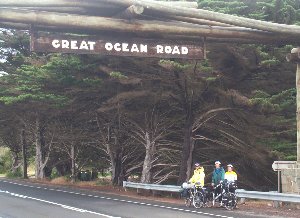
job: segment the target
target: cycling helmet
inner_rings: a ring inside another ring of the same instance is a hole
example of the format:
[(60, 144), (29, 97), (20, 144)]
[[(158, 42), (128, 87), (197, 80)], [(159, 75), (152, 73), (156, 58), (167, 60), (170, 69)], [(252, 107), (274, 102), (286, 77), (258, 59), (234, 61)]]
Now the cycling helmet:
[(196, 167), (200, 167), (200, 164), (199, 163), (195, 163), (194, 166)]
[(233, 168), (233, 165), (232, 164), (228, 164), (227, 167), (229, 167)]
[(221, 164), (221, 162), (219, 161), (215, 161), (215, 164)]

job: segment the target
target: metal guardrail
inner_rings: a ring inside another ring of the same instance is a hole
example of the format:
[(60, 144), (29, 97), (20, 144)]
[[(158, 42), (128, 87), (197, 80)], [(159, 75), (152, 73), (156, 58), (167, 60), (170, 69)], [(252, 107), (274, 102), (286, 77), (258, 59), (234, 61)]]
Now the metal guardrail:
[[(242, 189), (238, 189), (237, 188), (236, 193), (239, 198), (254, 199), (285, 202), (300, 203), (300, 195), (294, 194), (277, 193), (273, 192), (265, 192), (251, 191), (247, 191)], [(181, 186), (168, 185), (148, 184), (130, 182), (124, 181), (123, 183), (123, 187), (151, 190), (161, 191), (172, 192), (179, 192), (182, 190)]]
[(288, 202), (296, 203), (300, 203), (300, 195), (294, 194), (279, 193), (271, 192), (265, 192), (251, 191), (247, 191), (242, 189), (238, 189), (237, 188), (236, 193), (239, 198), (253, 199), (257, 199), (273, 201)]
[(167, 185), (149, 184), (138, 183), (123, 181), (123, 187), (135, 188), (139, 189), (154, 190), (158, 191), (175, 192), (180, 192), (180, 190), (182, 190), (181, 186)]

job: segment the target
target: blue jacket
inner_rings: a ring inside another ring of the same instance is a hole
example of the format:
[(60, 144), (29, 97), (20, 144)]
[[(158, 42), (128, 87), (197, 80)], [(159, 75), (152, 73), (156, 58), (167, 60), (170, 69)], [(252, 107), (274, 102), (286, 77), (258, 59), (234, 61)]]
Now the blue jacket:
[(225, 170), (221, 167), (219, 168), (215, 168), (212, 175), (212, 183), (217, 184), (215, 185), (219, 184), (221, 180), (224, 180), (225, 172)]

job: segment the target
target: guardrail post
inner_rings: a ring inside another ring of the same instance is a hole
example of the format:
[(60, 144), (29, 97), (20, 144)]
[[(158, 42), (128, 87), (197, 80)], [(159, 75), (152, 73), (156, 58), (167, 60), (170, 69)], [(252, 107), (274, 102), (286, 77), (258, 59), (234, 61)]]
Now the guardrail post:
[(240, 198), (239, 203), (241, 204), (245, 204), (246, 200), (246, 198)]
[(127, 185), (126, 187), (127, 181), (123, 181), (123, 187), (126, 192), (127, 192)]
[[(275, 208), (279, 208), (280, 207), (280, 203), (282, 202), (278, 201), (273, 201), (273, 207)], [(278, 191), (269, 191), (273, 193), (278, 193)]]
[[(246, 198), (244, 197), (240, 198), (239, 199), (239, 203), (241, 204), (245, 204), (246, 200)], [(242, 191), (246, 191), (244, 189), (240, 189)]]

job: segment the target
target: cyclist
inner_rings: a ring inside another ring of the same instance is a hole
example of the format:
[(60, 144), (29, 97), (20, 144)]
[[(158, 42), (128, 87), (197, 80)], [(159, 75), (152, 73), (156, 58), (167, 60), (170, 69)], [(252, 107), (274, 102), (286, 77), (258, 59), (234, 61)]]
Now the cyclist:
[[(203, 188), (204, 186), (204, 182), (205, 176), (204, 169), (199, 163), (195, 163), (194, 166), (195, 168), (193, 176), (190, 178), (189, 183), (190, 183), (195, 186), (196, 189), (202, 193), (203, 198), (198, 198), (197, 203), (205, 204), (206, 202), (205, 192)], [(195, 203), (194, 206), (196, 207)], [(197, 206), (199, 206), (198, 204)]]
[(235, 187), (237, 180), (237, 176), (236, 172), (233, 171), (233, 166), (232, 164), (228, 164), (227, 167), (227, 172), (225, 174), (224, 178), (229, 184), (229, 188), (230, 190), (228, 191), (232, 192), (235, 192)]
[[(204, 180), (205, 176), (204, 169), (199, 163), (195, 163), (194, 166), (195, 168), (193, 176), (192, 176), (188, 182), (189, 183), (196, 186), (197, 187), (203, 187), (204, 185)], [(189, 197), (189, 189), (192, 187), (186, 183), (185, 183), (181, 186), (183, 187), (182, 196), (185, 197)]]
[(203, 187), (204, 186), (204, 182), (205, 176), (204, 169), (199, 163), (195, 163), (194, 166), (195, 168), (193, 176), (190, 178), (189, 183), (194, 184), (194, 185)]
[[(224, 180), (225, 172), (223, 168), (221, 166), (221, 162), (219, 161), (215, 161), (215, 168), (212, 174), (212, 182), (211, 184), (214, 188), (215, 186), (215, 195), (217, 196), (222, 193), (220, 192), (222, 191), (220, 186), (217, 186)], [(222, 197), (220, 195), (219, 199), (220, 205), (222, 201)]]

